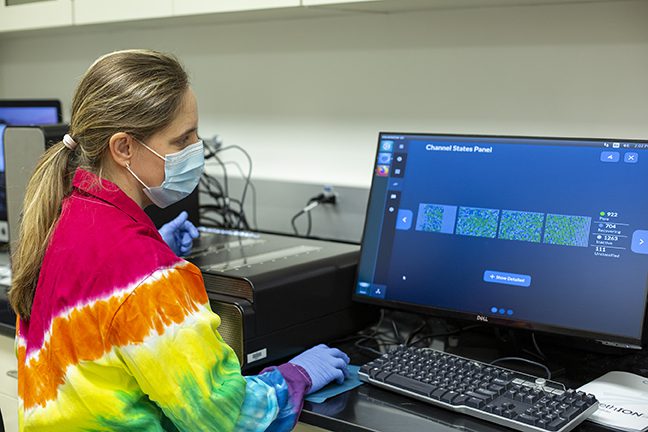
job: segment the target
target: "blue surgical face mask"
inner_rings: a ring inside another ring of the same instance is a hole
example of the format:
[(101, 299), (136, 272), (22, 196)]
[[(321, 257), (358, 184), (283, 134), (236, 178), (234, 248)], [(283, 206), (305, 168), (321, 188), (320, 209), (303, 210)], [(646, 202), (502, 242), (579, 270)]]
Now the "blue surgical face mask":
[(165, 178), (161, 186), (151, 187), (147, 185), (131, 170), (130, 165), (126, 165), (129, 171), (144, 187), (143, 191), (155, 205), (161, 208), (165, 208), (177, 202), (191, 194), (198, 184), (204, 168), (204, 158), (203, 141), (201, 140), (180, 151), (162, 156), (154, 150), (145, 144), (139, 141), (146, 148), (157, 156), (164, 160), (165, 172)]

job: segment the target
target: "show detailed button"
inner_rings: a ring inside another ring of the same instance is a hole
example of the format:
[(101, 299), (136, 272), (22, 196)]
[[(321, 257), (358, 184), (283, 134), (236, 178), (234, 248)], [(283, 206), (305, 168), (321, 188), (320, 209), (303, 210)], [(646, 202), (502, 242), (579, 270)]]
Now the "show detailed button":
[(531, 276), (527, 275), (510, 273), (487, 270), (484, 273), (483, 279), (485, 282), (502, 284), (509, 285), (529, 287), (531, 283)]

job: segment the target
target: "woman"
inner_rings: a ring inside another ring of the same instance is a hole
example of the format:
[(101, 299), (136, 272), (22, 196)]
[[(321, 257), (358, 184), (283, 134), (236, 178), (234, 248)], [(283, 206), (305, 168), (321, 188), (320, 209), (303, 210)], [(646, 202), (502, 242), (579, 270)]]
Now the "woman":
[[(132, 50), (109, 54), (98, 59), (85, 74), (74, 94), (69, 135), (44, 153), (27, 187), (19, 243), (13, 258), (13, 283), (9, 298), (19, 318), (17, 328), (19, 414), (20, 430), (126, 430), (130, 431), (289, 430), (294, 426), (305, 394), (316, 390), (333, 380), (343, 381), (349, 359), (343, 352), (321, 345), (305, 352), (284, 365), (267, 369), (257, 376), (243, 378), (237, 358), (217, 332), (221, 319), (211, 311), (199, 269), (178, 257), (164, 241), (142, 209), (151, 203), (164, 207), (189, 194), (198, 183), (204, 164), (202, 144), (197, 135), (197, 104), (183, 67), (172, 57), (152, 51)], [(166, 239), (179, 252), (188, 246), (175, 231), (178, 224), (166, 228)]]

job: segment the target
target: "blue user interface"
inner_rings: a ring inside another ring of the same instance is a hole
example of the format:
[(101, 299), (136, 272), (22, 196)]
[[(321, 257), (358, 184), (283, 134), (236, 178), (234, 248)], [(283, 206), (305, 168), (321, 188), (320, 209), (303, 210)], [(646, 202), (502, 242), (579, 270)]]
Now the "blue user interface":
[(648, 142), (543, 138), (380, 134), (355, 293), (357, 298), (426, 310), (493, 317), (545, 331), (624, 340), (640, 341), (646, 305), (648, 276), (648, 195), (639, 192), (648, 181)]

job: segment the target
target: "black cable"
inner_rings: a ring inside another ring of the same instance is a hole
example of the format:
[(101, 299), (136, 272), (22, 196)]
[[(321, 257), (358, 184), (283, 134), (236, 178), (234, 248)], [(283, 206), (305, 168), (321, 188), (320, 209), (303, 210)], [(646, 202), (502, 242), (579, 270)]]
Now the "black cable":
[(307, 230), (305, 234), (306, 238), (307, 237), (309, 236), (312, 229), (312, 221), (310, 213), (310, 210), (307, 210), (304, 208), (294, 215), (291, 220), (291, 225), (295, 234), (295, 235), (300, 236), (299, 231), (296, 225), (296, 220), (305, 213), (307, 216)]
[(323, 195), (321, 194), (317, 196), (310, 199), (305, 207), (298, 212), (292, 217), (291, 222), (292, 227), (295, 235), (299, 236), (299, 232), (296, 226), (296, 221), (302, 214), (307, 214), (308, 220), (307, 230), (305, 235), (306, 237), (310, 236), (312, 229), (312, 218), (310, 213), (312, 209), (320, 205), (321, 199), (323, 199)]
[[(248, 152), (241, 147), (237, 145), (231, 145), (224, 147), (222, 147), (216, 150), (218, 152), (222, 152), (227, 150), (234, 149), (241, 151), (248, 160), (249, 167), (248, 172), (242, 194), (241, 199), (241, 203), (244, 204), (247, 193), (248, 186), (250, 185), (251, 176), (253, 165), (252, 160)], [(241, 223), (241, 219), (239, 219), (239, 224)]]
[(524, 362), (544, 369), (547, 375), (547, 379), (551, 379), (552, 374), (549, 368), (543, 364), (534, 361), (519, 357), (502, 357), (504, 358), (499, 358), (490, 362), (491, 366), (499, 362), (508, 361), (515, 361)]
[[(252, 193), (252, 197), (253, 201), (252, 203), (253, 211), (253, 217), (254, 229), (258, 231), (257, 208), (257, 193), (256, 188), (254, 184), (250, 178), (249, 182), (249, 186)], [(226, 161), (225, 165), (231, 164), (235, 166), (238, 170), (242, 178), (246, 176), (245, 175), (241, 167), (236, 161)], [(243, 203), (244, 198), (242, 198)]]
[(224, 195), (226, 198), (229, 197), (229, 183), (228, 178), (227, 169), (225, 165), (219, 157), (214, 153), (211, 157), (215, 159), (217, 163), (221, 166), (223, 172), (224, 182)]
[[(218, 181), (205, 172), (203, 175), (203, 185), (206, 185), (208, 194), (224, 209), (229, 208), (229, 184), (227, 172), (227, 169), (221, 159), (212, 152), (208, 157), (213, 159), (220, 165), (223, 172), (224, 182), (222, 187)], [(221, 214), (223, 218), (223, 226), (227, 227), (231, 226), (228, 216), (229, 212), (225, 209)], [(212, 186), (217, 187), (217, 191), (212, 190)], [(206, 208), (204, 205), (200, 207)]]
[[(225, 210), (224, 191), (219, 181), (209, 176), (205, 176), (200, 180), (204, 190), (199, 190), (199, 193), (205, 194), (209, 196), (214, 200), (214, 204), (202, 204), (199, 208), (201, 215), (205, 213), (206, 210), (213, 211), (219, 214), (220, 218), (224, 216)], [(223, 223), (219, 223), (219, 227), (225, 225), (225, 219), (223, 219)]]
[(413, 338), (427, 326), (427, 321), (423, 319), (421, 324), (409, 334), (405, 342), (405, 345), (408, 346), (412, 343)]
[(401, 336), (397, 326), (396, 321), (392, 319), (392, 321), (391, 322), (394, 335), (399, 344), (401, 344), (403, 340)]
[[(200, 206), (216, 212), (223, 218), (222, 226), (226, 228), (244, 227), (245, 229), (249, 229), (249, 225), (245, 217), (244, 208), (244, 195), (240, 201), (231, 198), (229, 194), (229, 178), (227, 168), (217, 153), (226, 148), (221, 147), (217, 140), (213, 140), (203, 140), (205, 144), (205, 160), (214, 159), (220, 166), (223, 172), (223, 186), (214, 178), (204, 173), (204, 181), (202, 181), (203, 186), (207, 189), (207, 194), (215, 201), (219, 208)], [(246, 194), (250, 179), (252, 165), (250, 166), (244, 191)], [(251, 165), (251, 158), (240, 146), (239, 149), (245, 154)], [(237, 211), (232, 208), (232, 204), (239, 204), (239, 210)], [(231, 146), (229, 148), (239, 147), (237, 146)]]
[[(206, 144), (206, 151), (205, 158), (208, 159), (214, 158), (220, 165), (223, 171), (226, 189), (224, 199), (224, 207), (230, 208), (222, 213), (225, 215), (224, 225), (229, 228), (234, 228), (239, 229), (242, 227), (247, 230), (250, 227), (245, 214), (245, 203), (248, 188), (253, 189), (254, 197), (253, 207), (255, 222), (258, 228), (258, 223), (256, 219), (256, 191), (251, 181), (251, 176), (253, 164), (251, 157), (242, 147), (235, 145), (224, 147), (220, 147), (216, 139), (212, 140), (203, 140)], [(229, 189), (228, 172), (225, 164), (217, 155), (219, 152), (234, 149), (241, 151), (247, 159), (249, 166), (247, 175), (244, 174), (238, 163), (232, 162), (240, 172), (245, 181), (242, 194), (240, 201), (235, 201), (229, 194)], [(238, 203), (239, 207), (238, 211), (231, 211), (231, 203)], [(237, 221), (231, 220), (230, 215), (235, 217)]]
[(369, 347), (365, 346), (360, 343), (364, 341), (365, 340), (359, 340), (354, 343), (354, 346), (357, 348), (368, 351), (379, 356), (383, 354), (382, 352)]
[(531, 334), (533, 344), (538, 354), (540, 355), (541, 359), (545, 360), (546, 358), (545, 354), (542, 352), (536, 340), (535, 334), (533, 331)]
[[(203, 214), (207, 212), (215, 212), (220, 215), (223, 219), (223, 223), (217, 226), (223, 226), (227, 228), (236, 228), (233, 224), (229, 222), (228, 215), (231, 215), (237, 217), (240, 213), (229, 206), (222, 206), (211, 204), (205, 204), (200, 207), (201, 214), (201, 218), (205, 217)], [(243, 229), (247, 230), (251, 229), (245, 219), (243, 219)], [(240, 202), (238, 200), (232, 199), (231, 202), (240, 206)]]
[(298, 237), (299, 233), (295, 223), (298, 217), (305, 213), (303, 209), (296, 214), (295, 214), (291, 220), (291, 224), (294, 232)]
[(310, 237), (312, 229), (312, 215), (310, 211), (310, 209), (307, 213), (307, 217), (308, 223), (307, 228), (306, 237)]
[[(207, 176), (200, 179), (204, 190), (199, 189), (199, 193), (207, 194), (214, 200), (216, 204), (222, 207), (224, 206), (224, 193), (223, 189), (221, 185), (217, 180)], [(215, 188), (216, 190), (211, 189)]]

